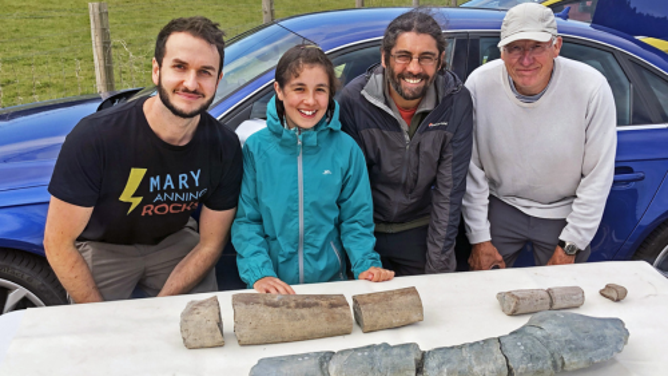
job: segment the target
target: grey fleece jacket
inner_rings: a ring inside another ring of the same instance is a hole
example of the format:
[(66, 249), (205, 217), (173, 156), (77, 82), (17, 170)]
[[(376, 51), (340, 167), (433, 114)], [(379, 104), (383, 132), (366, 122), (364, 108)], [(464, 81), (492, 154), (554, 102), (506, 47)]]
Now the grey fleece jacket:
[(455, 74), (448, 71), (438, 73), (434, 83), (436, 98), (435, 107), (426, 115), (412, 138), (408, 137), (403, 121), (392, 110), (384, 94), (384, 69), (380, 65), (372, 67), (365, 75), (357, 77), (344, 88), (340, 97), (342, 129), (353, 137), (364, 152), (370, 177), (374, 206), (374, 221), (386, 223), (405, 223), (429, 216), (426, 273), (433, 273), (454, 271), (456, 267), (454, 249), (461, 211), (461, 201), (466, 188), (466, 176), (471, 155), (472, 139), (472, 104), (469, 92)]

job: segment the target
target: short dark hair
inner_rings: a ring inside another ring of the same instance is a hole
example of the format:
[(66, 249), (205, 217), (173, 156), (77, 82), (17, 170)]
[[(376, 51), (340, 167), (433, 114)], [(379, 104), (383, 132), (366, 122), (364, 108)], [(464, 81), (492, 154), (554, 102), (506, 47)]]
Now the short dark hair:
[(224, 51), (225, 43), (223, 39), (225, 34), (219, 27), (219, 23), (215, 23), (203, 16), (195, 16), (193, 17), (173, 19), (159, 32), (156, 43), (154, 56), (159, 66), (162, 66), (162, 62), (164, 58), (166, 47), (166, 43), (170, 35), (177, 32), (185, 32), (195, 37), (203, 39), (210, 44), (215, 46), (219, 53), (220, 59), (218, 74), (222, 73), (224, 58)]
[(381, 46), (385, 61), (388, 61), (391, 54), (391, 50), (396, 44), (398, 38), (402, 33), (409, 32), (414, 32), (418, 34), (427, 34), (434, 38), (436, 42), (438, 51), (439, 60), (447, 45), (446, 40), (441, 28), (438, 23), (430, 13), (433, 13), (426, 8), (415, 8), (410, 11), (399, 16), (390, 22), (384, 34)]
[[(326, 115), (330, 121), (334, 110), (334, 96), (338, 88), (339, 83), (334, 70), (333, 64), (319, 46), (312, 44), (300, 44), (291, 48), (283, 54), (278, 63), (275, 72), (275, 79), (281, 89), (293, 78), (299, 77), (305, 65), (321, 66), (325, 71), (328, 77), (329, 85), (329, 101)], [(284, 108), (282, 102), (276, 98), (276, 105), (279, 118), (283, 123), (284, 117)]]

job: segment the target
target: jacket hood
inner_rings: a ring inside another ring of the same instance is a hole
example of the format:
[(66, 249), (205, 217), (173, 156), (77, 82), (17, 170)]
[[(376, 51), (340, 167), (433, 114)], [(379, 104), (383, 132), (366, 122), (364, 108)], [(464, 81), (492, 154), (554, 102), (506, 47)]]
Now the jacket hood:
[[(331, 131), (341, 131), (341, 124), (339, 120), (339, 104), (334, 100), (335, 109), (331, 119), (328, 123), (325, 115), (313, 129), (313, 131), (301, 132), (302, 145), (306, 146), (318, 146), (318, 137), (322, 137)], [(267, 127), (271, 133), (280, 138), (281, 145), (295, 145), (295, 133), (283, 126), (278, 116), (276, 106), (276, 95), (274, 95), (269, 102), (267, 108)]]
[[(379, 63), (369, 67), (365, 75), (366, 79), (366, 83), (363, 90), (368, 94), (376, 98), (382, 102), (384, 102), (384, 96), (383, 85), (385, 78), (385, 68)], [(463, 83), (457, 75), (448, 70), (441, 70), (436, 73), (436, 78), (434, 81), (434, 85), (436, 85), (439, 103), (446, 95), (458, 93), (463, 88)]]

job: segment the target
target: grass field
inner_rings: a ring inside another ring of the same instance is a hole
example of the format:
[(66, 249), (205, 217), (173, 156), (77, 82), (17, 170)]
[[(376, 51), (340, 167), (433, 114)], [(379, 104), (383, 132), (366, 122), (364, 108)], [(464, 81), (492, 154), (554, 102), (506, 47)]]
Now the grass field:
[[(87, 0), (0, 0), (0, 108), (43, 100), (96, 92), (94, 67)], [(191, 0), (186, 2), (178, 0), (108, 0), (108, 6), (116, 89), (144, 86), (150, 82), (150, 63), (157, 33), (171, 18), (198, 15), (204, 15), (221, 24), (229, 38), (262, 22), (261, 0)], [(355, 7), (355, 0), (275, 0), (275, 17), (280, 18), (296, 14), (325, 10)], [(412, 0), (365, 0), (366, 7), (383, 6), (411, 6)], [(427, 2), (434, 5), (449, 5), (451, 0), (437, 0)]]

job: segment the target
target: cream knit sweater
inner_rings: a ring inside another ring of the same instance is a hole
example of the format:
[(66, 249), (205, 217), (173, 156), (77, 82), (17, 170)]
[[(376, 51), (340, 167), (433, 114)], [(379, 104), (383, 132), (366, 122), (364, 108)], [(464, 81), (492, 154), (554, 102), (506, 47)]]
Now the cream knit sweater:
[(592, 240), (598, 228), (613, 179), (616, 144), (616, 114), (613, 94), (604, 76), (588, 65), (558, 56), (555, 60), (555, 68), (551, 82), (545, 94), (535, 103), (523, 103), (516, 99), (509, 85), (507, 71), (501, 59), (483, 65), (472, 73), (465, 84), (472, 94), (474, 109), (474, 139), (472, 159), (467, 179), (467, 191), (463, 200), (463, 212), (469, 240), (473, 244), (491, 240), (488, 213), (488, 195), (492, 195), (533, 217), (559, 219), (566, 218), (567, 224), (559, 238), (565, 241), (574, 242), (583, 250)]

